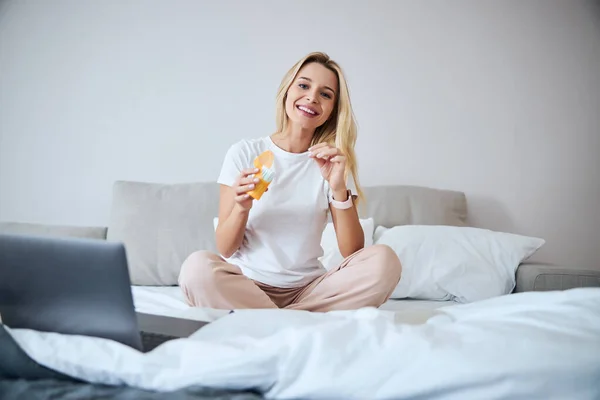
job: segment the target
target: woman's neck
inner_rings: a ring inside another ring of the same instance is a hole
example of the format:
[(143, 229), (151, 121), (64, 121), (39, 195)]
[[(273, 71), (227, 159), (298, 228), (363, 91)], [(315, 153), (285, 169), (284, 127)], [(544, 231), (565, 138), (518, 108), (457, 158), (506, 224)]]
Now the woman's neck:
[(288, 152), (295, 153), (303, 153), (307, 151), (311, 144), (314, 130), (310, 129), (305, 129), (300, 126), (290, 123), (289, 123), (285, 130), (274, 134), (272, 138), (279, 147)]

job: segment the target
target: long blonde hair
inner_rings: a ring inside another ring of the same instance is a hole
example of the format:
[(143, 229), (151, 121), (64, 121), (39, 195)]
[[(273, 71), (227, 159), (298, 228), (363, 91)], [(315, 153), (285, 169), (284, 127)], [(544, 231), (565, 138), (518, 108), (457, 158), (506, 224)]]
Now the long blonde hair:
[(297, 62), (285, 75), (278, 90), (276, 100), (276, 122), (277, 132), (284, 132), (287, 126), (288, 118), (285, 107), (287, 93), (297, 74), (304, 65), (310, 63), (319, 63), (335, 73), (338, 81), (339, 93), (336, 99), (336, 104), (329, 119), (315, 130), (310, 146), (325, 142), (335, 146), (341, 150), (346, 157), (346, 167), (345, 176), (352, 175), (358, 193), (357, 203), (365, 197), (359, 182), (357, 158), (354, 149), (357, 137), (357, 128), (346, 81), (341, 67), (324, 52), (312, 52), (307, 55)]

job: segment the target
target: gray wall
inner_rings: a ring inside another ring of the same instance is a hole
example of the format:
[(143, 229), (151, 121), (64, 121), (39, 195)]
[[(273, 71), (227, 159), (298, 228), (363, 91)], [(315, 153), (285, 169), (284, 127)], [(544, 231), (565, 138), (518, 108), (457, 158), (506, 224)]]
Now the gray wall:
[(226, 148), (240, 138), (268, 135), (274, 128), (274, 96), (282, 75), (300, 57), (311, 50), (327, 50), (347, 71), (360, 128), (358, 147), (362, 184), (412, 184), (466, 191), (474, 225), (543, 237), (549, 242), (539, 257), (600, 267), (600, 17), (597, 6), (588, 1), (301, 1), (176, 1), (8, 0), (0, 4), (0, 220), (103, 226), (107, 221), (113, 180), (122, 179), (162, 182), (215, 180)]

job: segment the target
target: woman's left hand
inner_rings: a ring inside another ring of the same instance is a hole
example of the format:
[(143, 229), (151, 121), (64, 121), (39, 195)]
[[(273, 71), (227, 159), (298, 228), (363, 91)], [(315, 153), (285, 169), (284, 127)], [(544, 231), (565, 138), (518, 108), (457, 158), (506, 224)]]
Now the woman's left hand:
[(326, 143), (320, 143), (308, 149), (310, 153), (310, 157), (316, 161), (320, 168), (323, 178), (329, 182), (330, 188), (334, 191), (339, 190), (341, 191), (346, 189), (346, 184), (344, 175), (346, 164), (346, 158), (339, 149)]

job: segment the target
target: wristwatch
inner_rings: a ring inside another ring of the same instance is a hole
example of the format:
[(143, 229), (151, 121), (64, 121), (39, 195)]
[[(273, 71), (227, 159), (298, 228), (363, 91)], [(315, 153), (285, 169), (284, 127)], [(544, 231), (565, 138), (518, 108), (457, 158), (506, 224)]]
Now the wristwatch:
[(338, 201), (332, 198), (331, 200), (331, 204), (334, 208), (341, 209), (348, 209), (352, 207), (353, 206), (353, 202), (350, 190), (347, 190), (347, 200), (342, 202), (343, 201)]

